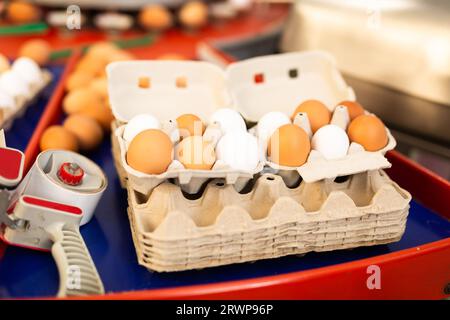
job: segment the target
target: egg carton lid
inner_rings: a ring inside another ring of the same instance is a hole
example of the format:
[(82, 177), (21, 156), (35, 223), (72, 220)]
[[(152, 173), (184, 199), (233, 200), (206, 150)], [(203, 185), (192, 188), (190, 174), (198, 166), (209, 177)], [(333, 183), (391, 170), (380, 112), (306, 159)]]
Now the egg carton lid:
[(227, 86), (230, 92), (233, 102), (237, 107), (239, 112), (249, 121), (256, 122), (265, 114), (272, 111), (281, 111), (290, 117), (298, 105), (303, 101), (313, 99), (321, 101), (332, 111), (337, 104), (344, 100), (356, 100), (354, 90), (346, 84), (336, 65), (333, 56), (324, 51), (306, 51), (301, 52), (278, 54), (252, 58), (230, 64), (226, 69)]
[(185, 113), (194, 113), (206, 122), (215, 111), (220, 108), (231, 107), (231, 98), (226, 87), (225, 74), (220, 68), (210, 63), (199, 61), (174, 61), (139, 60), (133, 61), (114, 62), (107, 66), (108, 88), (110, 103), (115, 118), (121, 122), (126, 123), (138, 114), (150, 113), (158, 118), (162, 122), (174, 119)]

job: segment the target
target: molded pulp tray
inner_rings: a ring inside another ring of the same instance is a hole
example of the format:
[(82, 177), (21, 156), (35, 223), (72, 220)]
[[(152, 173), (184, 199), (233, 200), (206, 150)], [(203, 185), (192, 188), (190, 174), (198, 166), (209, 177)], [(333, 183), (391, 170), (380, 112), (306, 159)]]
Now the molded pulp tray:
[[(330, 298), (348, 299), (353, 298), (373, 299), (382, 298), (427, 298), (440, 299), (445, 297), (444, 289), (449, 280), (450, 250), (450, 229), (448, 200), (450, 196), (450, 184), (395, 152), (389, 152), (387, 156), (393, 167), (387, 171), (393, 179), (413, 195), (405, 233), (398, 243), (319, 253), (309, 253), (301, 258), (294, 256), (199, 270), (171, 273), (153, 273), (138, 265), (127, 216), (127, 195), (120, 185), (111, 155), (111, 146), (107, 139), (98, 151), (88, 155), (104, 169), (110, 182), (92, 221), (80, 229), (105, 285), (106, 295), (92, 298), (123, 298), (146, 299), (182, 298), (251, 299), (271, 298), (275, 299)], [(58, 273), (50, 254), (0, 245), (0, 297), (50, 297), (56, 294), (58, 286)], [(32, 105), (23, 118), (19, 119), (6, 135), (9, 146), (23, 149), (28, 141), (31, 128), (24, 126), (37, 121), (40, 115)], [(60, 120), (61, 85), (56, 91), (40, 123), (52, 124)], [(380, 266), (382, 274), (382, 290), (369, 290), (366, 285), (368, 275), (367, 268), (371, 265)], [(32, 145), (33, 137), (26, 153), (27, 157), (33, 156), (36, 145)], [(61, 72), (57, 67), (52, 72)]]

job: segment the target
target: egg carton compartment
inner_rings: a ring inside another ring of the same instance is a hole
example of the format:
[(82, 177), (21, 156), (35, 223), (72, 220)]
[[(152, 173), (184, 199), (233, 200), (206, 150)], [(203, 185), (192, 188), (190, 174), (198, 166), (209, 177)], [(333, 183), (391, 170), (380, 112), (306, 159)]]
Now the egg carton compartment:
[[(299, 179), (309, 182), (313, 182), (319, 179), (332, 179), (372, 170), (391, 168), (391, 165), (385, 156), (386, 152), (394, 149), (396, 145), (396, 141), (387, 127), (386, 132), (388, 141), (385, 147), (375, 152), (365, 151), (362, 145), (355, 142), (350, 143), (346, 156), (335, 159), (326, 159), (320, 152), (313, 149), (310, 152), (307, 161), (301, 167), (293, 167), (283, 166), (273, 162), (268, 159), (267, 155), (264, 155), (264, 162), (266, 166), (271, 168), (270, 172), (276, 173), (283, 177), (285, 183), (289, 186), (295, 185)], [(349, 123), (349, 117), (347, 109), (342, 106), (338, 106), (334, 112), (330, 124), (334, 124), (346, 131)], [(308, 116), (302, 115), (294, 120), (294, 124), (304, 127), (304, 119), (298, 119), (304, 117)], [(254, 135), (255, 128), (250, 130)], [(370, 115), (371, 113), (365, 111), (365, 114)], [(310, 130), (308, 124), (306, 130)]]
[(260, 161), (257, 167), (251, 171), (236, 170), (222, 163), (218, 160), (211, 170), (197, 170), (185, 169), (183, 165), (178, 161), (174, 159), (165, 173), (155, 175), (145, 174), (132, 168), (127, 164), (126, 157), (126, 145), (121, 136), (124, 128), (124, 125), (114, 130), (112, 138), (113, 141), (112, 146), (113, 154), (118, 172), (122, 182), (126, 181), (130, 185), (137, 191), (145, 195), (150, 194), (155, 187), (170, 179), (174, 179), (177, 185), (181, 186), (184, 191), (191, 194), (197, 193), (207, 181), (213, 178), (223, 178), (226, 184), (231, 184), (240, 190), (259, 172), (263, 170), (264, 164)]
[(158, 271), (175, 271), (208, 267), (226, 264), (278, 257), (290, 254), (301, 254), (312, 251), (322, 251), (342, 249), (397, 241), (404, 232), (411, 196), (397, 185), (382, 171), (377, 170), (353, 175), (346, 181), (340, 183), (327, 180), (310, 183), (302, 182), (297, 188), (288, 188), (279, 175), (263, 174), (258, 178), (252, 191), (244, 194), (237, 192), (233, 186), (224, 184), (218, 179), (210, 182), (200, 198), (193, 200), (186, 199), (178, 186), (167, 182), (156, 187), (147, 199), (141, 198), (134, 189), (128, 187), (129, 205), (128, 212), (135, 245), (140, 263), (150, 269)]
[(41, 70), (42, 74), (42, 81), (38, 84), (30, 84), (30, 96), (19, 96), (15, 97), (15, 108), (12, 110), (8, 108), (2, 109), (0, 105), (0, 112), (2, 112), (2, 117), (0, 117), (0, 129), (8, 130), (12, 125), (15, 119), (21, 117), (26, 112), (27, 107), (34, 103), (38, 96), (42, 90), (49, 85), (52, 80), (52, 74), (47, 70)]
[[(333, 110), (338, 103), (345, 100), (355, 101), (356, 97), (352, 88), (347, 85), (338, 70), (332, 56), (325, 52), (319, 51), (307, 51), (303, 52), (280, 54), (253, 58), (230, 64), (226, 70), (226, 76), (228, 87), (234, 103), (245, 119), (257, 123), (265, 114), (275, 111), (281, 112), (290, 117), (301, 102), (311, 99), (319, 100), (324, 103), (330, 111), (334, 111), (331, 122), (346, 130), (349, 122), (349, 116), (346, 107), (340, 106)], [(287, 182), (296, 181), (300, 175), (307, 183), (327, 178), (332, 178), (373, 170), (388, 168), (390, 164), (384, 156), (386, 152), (395, 148), (397, 142), (386, 127), (386, 132), (388, 139), (386, 146), (375, 152), (366, 151), (361, 145), (354, 142), (351, 143), (346, 156), (338, 159), (326, 159), (319, 151), (311, 150), (306, 163), (299, 167), (289, 167), (279, 165), (267, 159), (264, 149), (263, 157), (266, 165), (277, 171), (281, 171)], [(311, 136), (310, 124), (306, 114), (300, 114), (294, 119), (294, 123), (304, 129)], [(261, 147), (265, 148), (266, 141), (260, 141)], [(256, 135), (256, 130), (252, 127), (251, 132)]]

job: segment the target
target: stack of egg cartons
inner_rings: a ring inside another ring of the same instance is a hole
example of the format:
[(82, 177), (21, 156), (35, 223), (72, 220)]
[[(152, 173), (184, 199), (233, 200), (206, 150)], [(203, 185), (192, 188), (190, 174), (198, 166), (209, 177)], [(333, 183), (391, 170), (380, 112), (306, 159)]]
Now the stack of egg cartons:
[[(152, 270), (161, 271), (176, 271), (222, 265), (317, 251), (325, 251), (388, 243), (399, 240), (404, 232), (411, 197), (381, 170), (390, 166), (383, 153), (395, 147), (395, 141), (387, 129), (388, 142), (382, 150), (368, 153), (361, 145), (351, 143), (345, 156), (330, 160), (314, 149), (310, 152), (305, 164), (298, 167), (280, 166), (267, 157), (258, 130), (249, 126), (250, 132), (259, 138), (260, 154), (259, 163), (251, 170), (239, 170), (222, 163), (207, 171), (186, 169), (175, 160), (164, 173), (157, 175), (144, 174), (131, 168), (126, 161), (127, 145), (122, 136), (126, 123), (136, 115), (149, 112), (158, 117), (164, 130), (173, 138), (176, 131), (176, 117), (184, 113), (193, 113), (206, 121), (221, 108), (234, 108), (250, 123), (256, 124), (266, 113), (277, 111), (290, 115), (300, 102), (315, 98), (331, 108), (341, 101), (355, 99), (353, 91), (345, 83), (330, 56), (321, 52), (306, 52), (256, 58), (232, 64), (224, 72), (204, 62), (156, 61), (120, 62), (108, 66), (110, 102), (116, 119), (112, 136), (114, 158), (122, 184), (128, 190), (129, 218), (139, 263)], [(343, 128), (349, 124), (346, 108), (336, 108), (331, 122)], [(306, 131), (310, 128), (307, 118), (297, 118), (294, 122)], [(143, 76), (151, 86), (144, 88), (137, 86)], [(176, 84), (181, 76), (187, 85), (180, 89)], [(210, 121), (207, 129), (216, 125)]]
[(51, 80), (51, 74), (47, 71), (42, 69), (31, 59), (24, 57), (20, 57), (13, 62), (10, 68), (0, 73), (0, 128), (8, 129), (12, 123), (13, 119), (22, 115), (26, 108), (38, 94)]

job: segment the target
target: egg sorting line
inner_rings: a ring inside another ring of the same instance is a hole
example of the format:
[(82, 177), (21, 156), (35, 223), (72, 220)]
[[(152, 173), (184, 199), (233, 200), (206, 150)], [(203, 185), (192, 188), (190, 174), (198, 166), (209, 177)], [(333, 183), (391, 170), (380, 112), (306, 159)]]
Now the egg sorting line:
[(26, 56), (19, 56), (11, 65), (7, 58), (0, 54), (0, 128), (8, 129), (15, 118), (20, 116), (25, 112), (26, 108), (51, 81), (51, 74), (47, 70), (43, 69), (32, 59)]
[[(301, 178), (309, 182), (383, 168), (390, 166), (383, 154), (395, 146), (395, 141), (383, 123), (375, 116), (368, 113), (355, 101), (353, 92), (344, 82), (326, 54), (314, 52), (305, 54), (286, 54), (275, 57), (289, 61), (281, 80), (279, 74), (268, 72), (261, 73), (262, 65), (280, 65), (272, 63), (259, 63), (257, 67), (248, 68), (248, 64), (257, 59), (271, 59), (271, 57), (251, 59), (233, 64), (224, 72), (203, 62), (171, 62), (139, 61), (114, 63), (108, 66), (111, 105), (118, 125), (113, 137), (116, 142), (116, 153), (120, 154), (120, 161), (133, 185), (144, 194), (166, 179), (174, 178), (184, 191), (195, 194), (209, 178), (225, 178), (227, 184), (235, 184), (242, 189), (252, 176), (262, 171), (265, 167), (283, 176), (287, 185), (295, 185)], [(314, 89), (317, 99), (309, 98), (303, 91), (296, 95), (295, 88), (310, 87), (304, 80), (314, 80), (323, 90)], [(247, 130), (244, 119), (257, 121), (257, 125)], [(283, 106), (277, 101), (283, 94), (289, 98)], [(151, 135), (160, 135), (161, 141), (151, 140)], [(283, 88), (285, 81), (294, 81), (294, 87), (290, 84)], [(264, 102), (260, 98), (260, 93), (267, 96)], [(262, 101), (265, 105), (255, 113)], [(198, 130), (193, 136), (193, 129), (197, 124)], [(164, 155), (153, 150), (164, 150)], [(184, 85), (178, 85), (181, 77)], [(274, 88), (282, 92), (271, 92)], [(281, 107), (283, 111), (273, 111)], [(165, 132), (164, 139), (160, 132)], [(133, 143), (133, 138), (140, 142)], [(142, 86), (143, 78), (146, 85)]]

